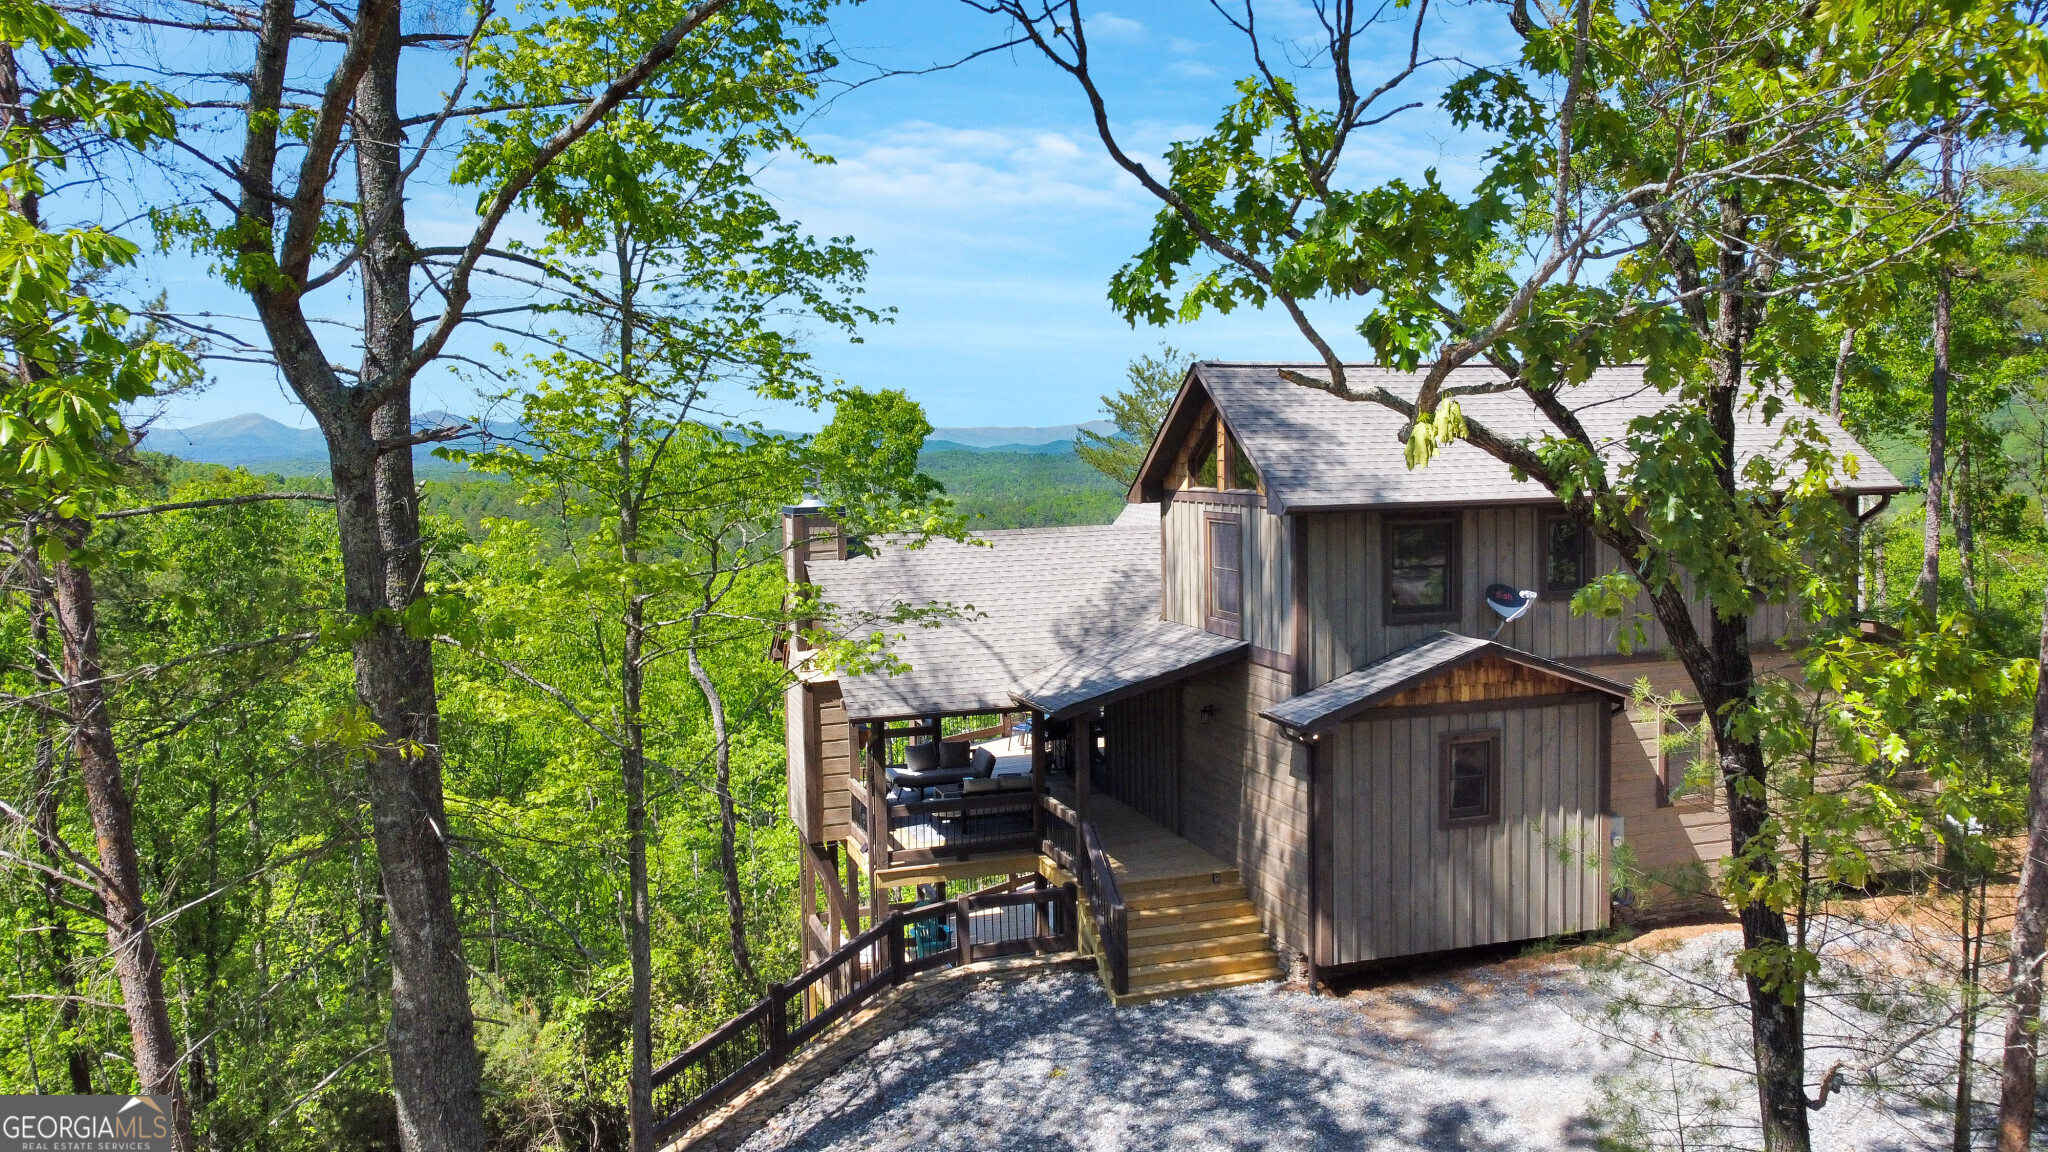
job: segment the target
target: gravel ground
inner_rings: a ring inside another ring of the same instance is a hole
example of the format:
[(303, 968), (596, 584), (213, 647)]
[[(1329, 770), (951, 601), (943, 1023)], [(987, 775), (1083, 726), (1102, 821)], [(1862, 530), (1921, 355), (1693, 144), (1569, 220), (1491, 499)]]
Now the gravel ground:
[[(1595, 1030), (1605, 1002), (1574, 962), (1516, 959), (1357, 991), (1342, 999), (1263, 985), (1115, 1010), (1088, 974), (1046, 974), (983, 987), (883, 1041), (747, 1141), (743, 1152), (906, 1149), (1125, 1150), (1379, 1149), (1492, 1150), (1591, 1148), (1598, 1134), (1590, 1115), (1600, 1077), (1623, 1070), (1629, 1054)], [(1851, 1091), (1815, 1115), (1816, 1149), (1877, 1152), (1940, 1146), (1942, 1118), (1881, 1110)], [(1734, 946), (1734, 933), (1720, 930), (1690, 936), (1676, 951), (1709, 957)]]

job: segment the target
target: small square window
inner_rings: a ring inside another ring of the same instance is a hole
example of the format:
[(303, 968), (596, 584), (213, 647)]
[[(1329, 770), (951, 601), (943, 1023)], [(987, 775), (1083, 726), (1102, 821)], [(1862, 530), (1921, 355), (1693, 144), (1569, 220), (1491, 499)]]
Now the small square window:
[(1711, 731), (1704, 718), (1704, 709), (1698, 705), (1681, 705), (1663, 711), (1660, 726), (1657, 804), (1661, 808), (1677, 805), (1711, 805), (1714, 793), (1712, 770), (1713, 763)]
[(1593, 542), (1591, 534), (1578, 521), (1567, 515), (1551, 515), (1544, 518), (1545, 563), (1544, 591), (1552, 593), (1574, 592), (1586, 585), (1593, 577)]
[(1450, 519), (1388, 521), (1386, 538), (1385, 589), (1387, 621), (1397, 623), (1451, 620), (1457, 615), (1453, 599), (1457, 582), (1457, 521)]
[(1443, 738), (1441, 754), (1441, 824), (1447, 828), (1481, 825), (1496, 822), (1500, 817), (1500, 734), (1497, 730), (1449, 734)]

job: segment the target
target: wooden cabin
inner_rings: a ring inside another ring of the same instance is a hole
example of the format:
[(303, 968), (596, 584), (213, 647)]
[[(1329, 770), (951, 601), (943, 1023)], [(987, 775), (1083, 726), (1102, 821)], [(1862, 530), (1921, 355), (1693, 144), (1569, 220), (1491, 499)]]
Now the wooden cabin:
[[(1697, 712), (1633, 704), (1629, 685), (1645, 679), (1662, 695), (1690, 688), (1652, 621), (1639, 651), (1621, 651), (1624, 621), (1573, 616), (1570, 595), (1619, 561), (1573, 522), (1551, 496), (1465, 442), (1452, 445), (1424, 469), (1404, 466), (1398, 414), (1282, 381), (1279, 363), (1199, 363), (1191, 369), (1114, 525), (983, 533), (974, 543), (849, 553), (823, 509), (790, 510), (791, 577), (814, 584), (850, 632), (901, 604), (960, 605), (940, 626), (893, 628), (897, 668), (830, 674), (793, 646), (789, 715), (791, 813), (805, 836), (806, 952), (820, 956), (921, 885), (1081, 883), (1082, 927), (1119, 1002), (1272, 977), (1294, 956), (1316, 976), (1442, 951), (1605, 928), (1614, 912), (1613, 852), (1622, 843), (1652, 876), (1711, 866), (1728, 849), (1715, 789), (1685, 787), (1693, 750), (1672, 750), (1666, 736), (1697, 724)], [(1571, 398), (1592, 434), (1608, 437), (1663, 402), (1636, 369), (1603, 369)], [(1790, 405), (1861, 459), (1843, 498), (1860, 502), (1899, 491), (1899, 483), (1827, 416)], [(1517, 393), (1466, 396), (1466, 411), (1508, 434), (1537, 435), (1540, 419)], [(1781, 601), (1763, 604), (1751, 627), (1759, 653), (1778, 655), (1799, 614)], [(1418, 377), (1361, 365), (1351, 384), (1413, 394)], [(1536, 594), (1524, 614), (1508, 622), (1484, 598), (1494, 584)], [(1741, 453), (1769, 451), (1777, 435), (1758, 421), (1739, 428)]]

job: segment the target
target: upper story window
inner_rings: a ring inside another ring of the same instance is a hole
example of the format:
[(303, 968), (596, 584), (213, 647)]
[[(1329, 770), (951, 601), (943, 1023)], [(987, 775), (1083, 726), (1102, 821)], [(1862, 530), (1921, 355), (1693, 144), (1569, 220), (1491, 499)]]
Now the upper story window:
[(1593, 579), (1593, 537), (1577, 520), (1566, 514), (1558, 513), (1545, 516), (1543, 522), (1543, 537), (1545, 548), (1544, 591), (1550, 593), (1575, 592)]
[(1458, 521), (1452, 517), (1421, 519), (1400, 519), (1387, 521), (1384, 576), (1385, 616), (1390, 624), (1455, 620), (1458, 614), (1452, 598), (1457, 584)]
[(1242, 639), (1243, 565), (1243, 525), (1239, 515), (1225, 513), (1210, 513), (1205, 516), (1207, 579), (1205, 625), (1208, 631), (1234, 639)]

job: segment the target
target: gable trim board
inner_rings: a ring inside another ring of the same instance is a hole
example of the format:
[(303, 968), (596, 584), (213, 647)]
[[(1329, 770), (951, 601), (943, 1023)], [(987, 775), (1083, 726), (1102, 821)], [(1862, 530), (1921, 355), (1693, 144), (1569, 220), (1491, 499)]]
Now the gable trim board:
[[(1442, 631), (1407, 646), (1353, 672), (1259, 713), (1295, 735), (1325, 732), (1416, 687), (1487, 656), (1533, 670), (1582, 689), (1624, 702), (1632, 696), (1628, 688), (1604, 677), (1495, 642)], [(1506, 704), (1515, 697), (1474, 701)]]

